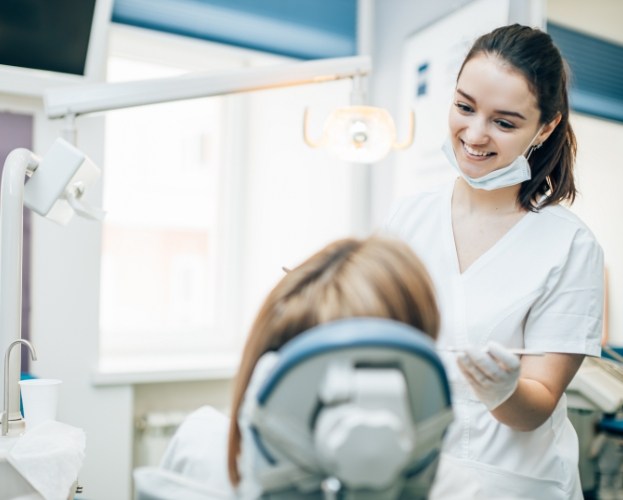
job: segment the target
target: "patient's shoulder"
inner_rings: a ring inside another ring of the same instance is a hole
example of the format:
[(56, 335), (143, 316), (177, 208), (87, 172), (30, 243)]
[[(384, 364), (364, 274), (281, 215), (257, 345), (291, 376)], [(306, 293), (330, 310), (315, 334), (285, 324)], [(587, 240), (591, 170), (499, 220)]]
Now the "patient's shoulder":
[(172, 439), (172, 443), (185, 446), (189, 446), (196, 442), (204, 442), (221, 443), (228, 436), (229, 419), (224, 413), (210, 406), (204, 406), (188, 414), (176, 431)]
[(217, 428), (223, 428), (227, 429), (229, 425), (229, 417), (219, 410), (211, 406), (206, 405), (199, 408), (190, 413), (183, 422), (181, 427), (187, 426), (202, 425), (209, 424)]
[(163, 468), (203, 482), (213, 487), (233, 493), (227, 474), (227, 444), (229, 425), (229, 419), (224, 413), (210, 406), (204, 406), (190, 413), (177, 430), (168, 445), (160, 464)]
[(163, 466), (166, 466), (165, 462), (171, 453), (190, 452), (196, 448), (199, 450), (205, 450), (206, 454), (217, 446), (222, 446), (225, 450), (229, 426), (229, 418), (222, 412), (210, 406), (204, 406), (192, 412), (186, 417), (173, 436), (163, 459)]

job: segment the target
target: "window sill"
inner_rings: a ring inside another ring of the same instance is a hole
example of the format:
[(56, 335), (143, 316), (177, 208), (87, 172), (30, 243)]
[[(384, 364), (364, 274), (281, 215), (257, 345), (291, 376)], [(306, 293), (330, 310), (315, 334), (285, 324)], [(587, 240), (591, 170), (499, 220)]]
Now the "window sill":
[(141, 358), (109, 359), (101, 360), (99, 368), (94, 372), (91, 378), (92, 384), (97, 387), (104, 386), (127, 385), (191, 381), (220, 380), (227, 380), (233, 378), (237, 372), (239, 361), (239, 356), (229, 355), (224, 355), (217, 357), (188, 359), (188, 357), (172, 358)]

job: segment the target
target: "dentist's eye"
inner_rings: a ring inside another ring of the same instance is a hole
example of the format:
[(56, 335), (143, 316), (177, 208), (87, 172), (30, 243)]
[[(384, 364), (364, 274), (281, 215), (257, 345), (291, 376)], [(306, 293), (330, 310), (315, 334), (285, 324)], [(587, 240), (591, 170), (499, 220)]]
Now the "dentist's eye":
[(473, 111), (473, 108), (469, 105), (465, 103), (461, 102), (455, 102), (455, 107), (461, 112), (465, 113), (469, 113)]
[(512, 129), (516, 128), (514, 124), (510, 122), (503, 120), (497, 120), (496, 122), (501, 128), (506, 129)]

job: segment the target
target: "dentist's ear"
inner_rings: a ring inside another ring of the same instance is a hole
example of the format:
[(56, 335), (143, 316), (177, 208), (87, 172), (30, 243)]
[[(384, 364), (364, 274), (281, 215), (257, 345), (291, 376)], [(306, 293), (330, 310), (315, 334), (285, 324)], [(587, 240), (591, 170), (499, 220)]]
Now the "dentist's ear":
[(537, 137), (536, 144), (539, 147), (546, 141), (553, 132), (560, 122), (562, 117), (561, 113), (559, 111), (552, 120), (543, 126), (541, 133)]

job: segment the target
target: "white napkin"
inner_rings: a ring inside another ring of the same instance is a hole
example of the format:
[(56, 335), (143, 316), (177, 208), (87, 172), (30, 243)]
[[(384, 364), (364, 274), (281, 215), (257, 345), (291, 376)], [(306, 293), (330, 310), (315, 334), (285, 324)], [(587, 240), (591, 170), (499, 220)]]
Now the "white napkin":
[(41, 424), (22, 435), (8, 453), (7, 459), (20, 474), (42, 495), (45, 500), (67, 500), (72, 484), (76, 481), (85, 456), (85, 449), (86, 439), (84, 430), (54, 421), (49, 421)]

